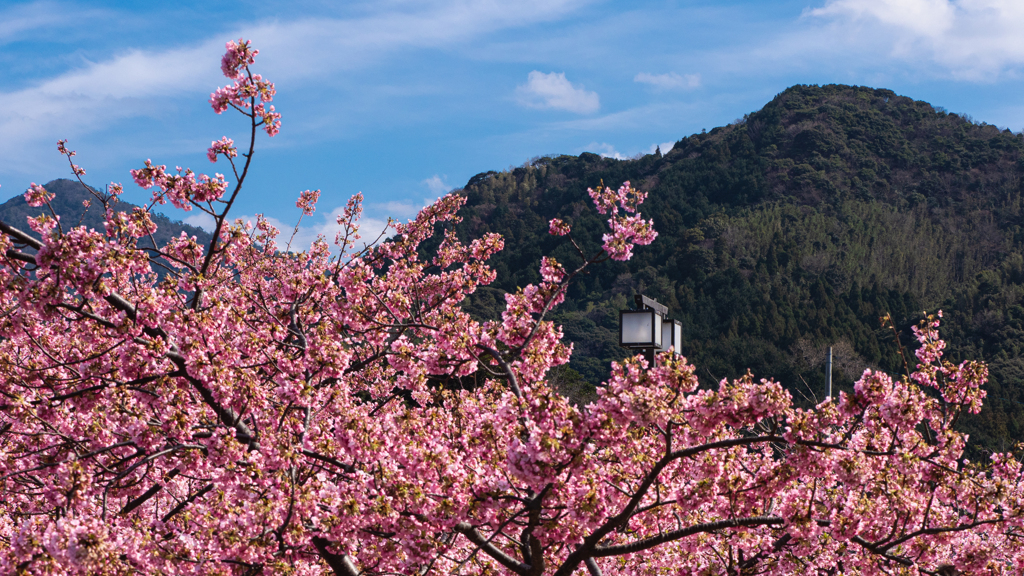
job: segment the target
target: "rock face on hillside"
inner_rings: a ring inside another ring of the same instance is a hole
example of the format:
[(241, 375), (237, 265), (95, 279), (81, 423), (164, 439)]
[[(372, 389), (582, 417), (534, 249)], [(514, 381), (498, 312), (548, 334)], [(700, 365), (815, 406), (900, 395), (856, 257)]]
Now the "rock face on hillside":
[[(55, 212), (61, 216), (61, 222), (64, 227), (83, 225), (100, 231), (104, 230), (104, 220), (102, 211), (94, 197), (79, 182), (67, 179), (57, 179), (42, 185), (55, 196), (51, 203)], [(26, 226), (26, 218), (49, 212), (45, 207), (34, 208), (28, 205), (23, 196), (19, 195), (0, 205), (0, 220), (39, 237)], [(158, 228), (154, 235), (156, 242), (161, 246), (173, 237), (179, 236), (182, 231), (191, 236), (196, 236), (201, 245), (207, 243), (211, 237), (209, 233), (197, 227), (176, 221), (172, 221), (165, 216), (157, 213), (152, 217)], [(137, 206), (126, 202), (120, 202), (116, 205), (118, 210), (129, 212)], [(82, 204), (87, 199), (93, 204), (88, 209)]]
[(1024, 438), (1024, 263), (1024, 230), (1021, 226), (1024, 137), (884, 90), (834, 85), (792, 87), (740, 122), (681, 139), (665, 156), (650, 155), (628, 162), (588, 155), (541, 158), (512, 171), (483, 173), (470, 180), (462, 192), (469, 198), (460, 232), (470, 238), (492, 230), (506, 236), (506, 250), (495, 259), (499, 283), (480, 292), (474, 303), (480, 315), (493, 315), (503, 301), (501, 293), (537, 280), (537, 262), (544, 253), (572, 263), (577, 257), (563, 239), (547, 236), (547, 221), (555, 216), (574, 222), (574, 236), (591, 250), (599, 247), (598, 216), (590, 207), (585, 188), (628, 181), (651, 194), (643, 211), (654, 218), (659, 238), (628, 262), (603, 264), (578, 283), (557, 318), (576, 349), (570, 368), (557, 376), (576, 390), (603, 380), (609, 360), (625, 355), (617, 345), (618, 310), (629, 306), (636, 291), (662, 301), (684, 325), (684, 354), (697, 365), (705, 384), (752, 369), (757, 376), (778, 378), (799, 397), (821, 398), (824, 392), (823, 350), (835, 347), (838, 387), (847, 387), (869, 366), (900, 373), (904, 366), (891, 329), (882, 327), (878, 318), (890, 312), (908, 345), (910, 329), (926, 310), (945, 310), (944, 332), (954, 358), (982, 357), (990, 363), (992, 377), (985, 412), (967, 423), (979, 445), (1000, 449)]

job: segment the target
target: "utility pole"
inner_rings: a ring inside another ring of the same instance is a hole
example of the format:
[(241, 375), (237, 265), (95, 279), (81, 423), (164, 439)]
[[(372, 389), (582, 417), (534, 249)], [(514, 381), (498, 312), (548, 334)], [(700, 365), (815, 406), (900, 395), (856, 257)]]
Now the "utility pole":
[(826, 369), (827, 377), (828, 393), (828, 397), (831, 401), (832, 395), (832, 365), (833, 361), (832, 354), (832, 347), (830, 346), (829, 348)]

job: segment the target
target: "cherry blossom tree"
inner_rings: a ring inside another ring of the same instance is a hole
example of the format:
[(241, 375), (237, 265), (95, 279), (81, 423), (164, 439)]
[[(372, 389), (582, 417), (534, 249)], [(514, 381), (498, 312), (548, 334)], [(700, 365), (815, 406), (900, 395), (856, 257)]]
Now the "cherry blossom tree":
[[(41, 241), (12, 222), (0, 225), (0, 574), (513, 574), (527, 576), (579, 574), (1020, 574), (1024, 569), (1021, 464), (1012, 454), (996, 454), (982, 464), (961, 459), (966, 438), (954, 428), (960, 414), (980, 410), (987, 369), (977, 362), (945, 361), (936, 315), (917, 328), (916, 365), (899, 377), (867, 371), (849, 393), (802, 410), (779, 383), (749, 375), (702, 390), (686, 359), (666, 353), (651, 367), (640, 356), (615, 365), (596, 402), (576, 407), (553, 389), (545, 377), (572, 354), (548, 316), (576, 275), (608, 258), (624, 260), (657, 235), (638, 210), (645, 196), (628, 186), (590, 190), (596, 208), (610, 218), (601, 253), (583, 254), (565, 221), (552, 220), (549, 231), (577, 247), (583, 264), (569, 268), (549, 257), (540, 261), (541, 282), (507, 295), (502, 317), (480, 322), (461, 309), (467, 297), (496, 276), (485, 262), (503, 243), (494, 233), (465, 243), (449, 229), (465, 199), (450, 193), (394, 229), (389, 240), (358, 248), (359, 195), (340, 214), (334, 252), (323, 237), (302, 253), (279, 249), (278, 231), (260, 216), (251, 224), (228, 217), (250, 167), (258, 132), (279, 133), (273, 84), (251, 71), (258, 52), (243, 41), (228, 43), (221, 70), (232, 82), (210, 96), (217, 114), (233, 108), (248, 120), (249, 142), (241, 152), (225, 137), (211, 144), (209, 160), (227, 164), (229, 176), (199, 174), (146, 161), (132, 178), (153, 193), (150, 205), (119, 213), (120, 184), (93, 194), (106, 219), (105, 231), (65, 226), (51, 209), (26, 223)], [(216, 229), (208, 246), (184, 235), (159, 247), (150, 209), (164, 203), (212, 215)], [(53, 195), (34, 183), (24, 195), (32, 206), (47, 207)], [(320, 191), (304, 191), (296, 206), (312, 215)], [(63, 140), (59, 145), (79, 179), (85, 174)]]

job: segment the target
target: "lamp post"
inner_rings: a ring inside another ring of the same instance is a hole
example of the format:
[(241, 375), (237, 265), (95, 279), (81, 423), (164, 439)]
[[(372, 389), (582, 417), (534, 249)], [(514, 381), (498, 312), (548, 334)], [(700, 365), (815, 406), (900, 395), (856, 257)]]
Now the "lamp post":
[(636, 310), (620, 310), (620, 346), (636, 350), (642, 351), (650, 367), (654, 366), (656, 352), (663, 352), (674, 347), (674, 353), (678, 354), (681, 341), (681, 323), (677, 320), (672, 320), (665, 318), (668, 312), (667, 307), (648, 297), (641, 295), (635, 295)]

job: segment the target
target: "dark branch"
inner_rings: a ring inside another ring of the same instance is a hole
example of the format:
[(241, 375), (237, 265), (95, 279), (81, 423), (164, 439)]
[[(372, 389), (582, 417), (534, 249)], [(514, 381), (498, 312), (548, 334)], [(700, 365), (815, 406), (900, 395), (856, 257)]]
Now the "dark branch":
[(321, 557), (325, 560), (336, 576), (359, 576), (359, 571), (354, 564), (349, 556), (330, 552), (328, 548), (330, 543), (327, 539), (318, 536), (312, 539), (313, 543)]
[(592, 553), (592, 557), (602, 557), (615, 556), (634, 553), (649, 549), (664, 543), (680, 539), (694, 534), (711, 532), (728, 528), (749, 527), (777, 524), (781, 525), (785, 522), (781, 517), (773, 516), (760, 516), (755, 517), (724, 520), (699, 524), (626, 544), (619, 545), (595, 547)]
[(7, 257), (15, 260), (19, 260), (31, 264), (36, 264), (36, 260), (35, 256), (31, 255), (12, 249), (8, 249), (5, 253)]
[(461, 522), (454, 527), (455, 531), (464, 535), (481, 550), (505, 567), (521, 576), (528, 576), (531, 571), (531, 566), (527, 564), (520, 562), (509, 556), (489, 542), (476, 528), (466, 522)]
[(304, 448), (301, 452), (302, 455), (324, 462), (329, 463), (347, 473), (351, 473), (355, 471), (355, 468), (351, 465), (346, 464), (332, 457), (323, 455)]
[[(128, 514), (157, 494), (163, 488), (163, 484), (156, 484), (139, 497), (138, 497), (125, 505), (120, 512), (120, 515), (124, 515)], [(175, 468), (168, 473), (165, 482), (170, 480), (181, 473), (179, 469)]]
[(166, 523), (177, 514), (182, 511), (185, 507), (214, 488), (214, 484), (210, 483), (195, 493), (191, 495), (166, 514), (160, 521)]
[(0, 231), (15, 239), (18, 243), (26, 245), (37, 250), (41, 249), (43, 245), (42, 242), (34, 238), (29, 234), (1, 221), (0, 222)]

